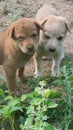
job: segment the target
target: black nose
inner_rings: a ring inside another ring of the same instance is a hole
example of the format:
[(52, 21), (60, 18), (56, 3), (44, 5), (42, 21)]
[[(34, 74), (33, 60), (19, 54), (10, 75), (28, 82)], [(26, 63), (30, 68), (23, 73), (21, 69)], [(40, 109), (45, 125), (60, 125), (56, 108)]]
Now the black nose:
[(34, 49), (34, 45), (29, 45), (28, 48), (29, 51), (33, 51)]
[(57, 50), (54, 48), (49, 48), (50, 53), (51, 52), (55, 52)]

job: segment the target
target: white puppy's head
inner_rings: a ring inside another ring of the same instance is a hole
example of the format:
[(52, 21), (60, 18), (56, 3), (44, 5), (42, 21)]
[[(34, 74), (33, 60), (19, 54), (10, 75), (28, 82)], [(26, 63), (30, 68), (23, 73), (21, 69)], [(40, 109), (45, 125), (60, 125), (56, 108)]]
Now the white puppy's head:
[(44, 46), (46, 51), (54, 53), (55, 52), (59, 51), (60, 47), (63, 45), (63, 41), (65, 38), (68, 31), (70, 32), (70, 27), (69, 23), (66, 18), (58, 16), (50, 16), (52, 15), (49, 16), (45, 19), (42, 21), (42, 25), (44, 29), (44, 31), (41, 31), (40, 39), (42, 43), (43, 41)]

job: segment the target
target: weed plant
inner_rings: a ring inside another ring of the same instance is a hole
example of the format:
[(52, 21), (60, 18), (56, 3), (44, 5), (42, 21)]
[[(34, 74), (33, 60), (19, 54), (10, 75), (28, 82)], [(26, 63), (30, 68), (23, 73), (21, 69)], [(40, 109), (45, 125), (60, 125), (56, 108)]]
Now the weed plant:
[[(0, 77), (1, 81), (3, 81), (0, 85), (0, 129), (2, 130), (7, 123), (9, 123), (11, 128), (11, 130), (49, 130), (73, 130), (73, 101), (73, 69), (71, 65), (70, 64), (68, 65), (64, 65), (61, 70), (61, 75), (58, 77), (52, 78), (54, 77), (47, 76), (43, 78), (37, 79), (35, 80), (34, 78), (27, 81), (27, 87), (33, 86), (33, 90), (31, 93), (23, 94), (20, 98), (16, 97), (12, 97), (8, 92), (5, 87), (6, 85), (4, 77)], [(16, 129), (16, 125), (17, 125), (17, 129)], [(18, 82), (17, 85), (19, 85)]]

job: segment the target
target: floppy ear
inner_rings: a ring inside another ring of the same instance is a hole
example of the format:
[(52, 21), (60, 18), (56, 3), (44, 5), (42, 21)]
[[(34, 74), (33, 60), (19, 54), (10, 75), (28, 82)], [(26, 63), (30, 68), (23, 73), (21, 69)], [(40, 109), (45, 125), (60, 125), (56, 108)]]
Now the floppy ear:
[(9, 30), (9, 31), (8, 35), (13, 39), (15, 40), (16, 39), (15, 34), (15, 27), (11, 27)]
[(62, 17), (59, 18), (65, 23), (67, 30), (68, 31), (71, 33), (71, 24), (66, 18)]
[(15, 34), (15, 26), (12, 30), (11, 34), (11, 38), (13, 38), (15, 40), (16, 39)]
[(66, 19), (65, 18), (65, 24), (67, 29), (71, 34), (71, 23)]

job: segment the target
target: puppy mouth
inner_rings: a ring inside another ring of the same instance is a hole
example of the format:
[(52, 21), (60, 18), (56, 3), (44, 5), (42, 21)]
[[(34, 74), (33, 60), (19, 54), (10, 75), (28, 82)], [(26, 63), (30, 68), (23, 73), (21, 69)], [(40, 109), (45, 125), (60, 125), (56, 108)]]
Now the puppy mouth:
[(21, 50), (24, 54), (33, 55), (35, 51), (33, 48), (33, 50), (27, 49), (21, 49)]
[(56, 49), (54, 48), (49, 48), (49, 50), (51, 53), (55, 53), (56, 51)]
[(33, 52), (28, 52), (29, 55), (33, 55), (34, 54), (34, 50)]
[(28, 50), (27, 52), (29, 55), (33, 55), (35, 51), (34, 50), (30, 51), (32, 50)]

